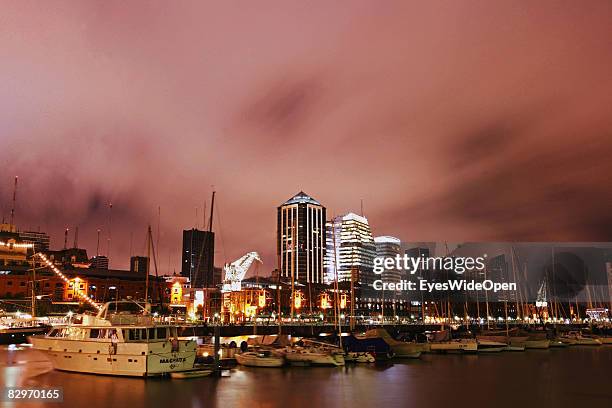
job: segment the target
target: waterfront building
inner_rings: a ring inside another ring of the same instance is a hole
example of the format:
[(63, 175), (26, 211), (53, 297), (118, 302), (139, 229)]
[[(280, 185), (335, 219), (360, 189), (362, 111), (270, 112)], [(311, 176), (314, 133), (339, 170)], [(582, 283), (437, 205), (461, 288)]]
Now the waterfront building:
[(282, 277), (290, 279), (293, 275), (295, 282), (305, 283), (322, 284), (324, 283), (325, 231), (326, 209), (316, 200), (303, 192), (300, 192), (279, 206), (277, 210), (277, 249), (279, 268)]
[(181, 275), (190, 279), (192, 287), (199, 288), (214, 287), (222, 283), (219, 274), (215, 273), (214, 262), (214, 233), (210, 231), (203, 231), (195, 229), (183, 230), (182, 259)]
[(351, 282), (351, 278), (361, 289), (363, 294), (369, 294), (373, 297), (372, 286), (375, 276), (373, 272), (374, 259), (376, 255), (376, 247), (367, 218), (353, 213), (349, 213), (334, 218), (327, 223), (327, 237), (326, 242), (328, 254), (326, 259), (327, 273), (327, 281), (333, 282), (337, 273), (338, 282)]
[(1, 231), (0, 234), (0, 266), (5, 266), (28, 265), (29, 261), (27, 255), (31, 253), (30, 244), (23, 241), (16, 232)]
[[(91, 262), (88, 257), (86, 249), (78, 248), (66, 248), (66, 249), (46, 251), (46, 254), (50, 261), (59, 267), (70, 268), (90, 268)], [(108, 259), (106, 259), (107, 268), (108, 270)]]

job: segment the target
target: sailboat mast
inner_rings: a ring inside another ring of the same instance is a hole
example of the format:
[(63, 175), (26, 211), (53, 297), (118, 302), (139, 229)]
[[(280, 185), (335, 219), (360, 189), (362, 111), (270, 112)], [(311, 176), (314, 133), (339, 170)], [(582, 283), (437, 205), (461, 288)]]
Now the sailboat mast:
[(151, 244), (151, 228), (149, 224), (147, 232), (147, 264), (145, 280), (145, 308), (148, 303), (149, 295), (148, 297), (149, 287), (149, 276), (150, 266)]
[(15, 176), (14, 183), (14, 189), (13, 193), (12, 206), (10, 214), (10, 223), (12, 229), (14, 226), (14, 218), (16, 202), (16, 198), (18, 182), (18, 176)]
[(32, 295), (31, 302), (31, 315), (33, 318), (36, 317), (36, 267), (35, 256), (33, 253), (32, 258), (32, 284), (31, 297)]
[(338, 263), (336, 245), (335, 223), (333, 220), (332, 225), (332, 229), (333, 246), (334, 254), (334, 272), (335, 276), (334, 283), (335, 294), (334, 301), (334, 312), (338, 328), (338, 332), (340, 347), (342, 347), (341, 325), (340, 316), (339, 317), (340, 311), (339, 296), (338, 273), (337, 269), (338, 267)]

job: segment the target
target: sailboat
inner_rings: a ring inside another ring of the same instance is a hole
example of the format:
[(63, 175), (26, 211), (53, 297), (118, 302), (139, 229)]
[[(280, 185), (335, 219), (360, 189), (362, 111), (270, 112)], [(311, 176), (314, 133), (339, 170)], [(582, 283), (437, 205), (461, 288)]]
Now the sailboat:
[(389, 345), (392, 352), (396, 358), (419, 358), (422, 352), (422, 348), (419, 344), (399, 341), (395, 339), (383, 328), (378, 328), (366, 331), (363, 337), (372, 339), (375, 338), (379, 338)]

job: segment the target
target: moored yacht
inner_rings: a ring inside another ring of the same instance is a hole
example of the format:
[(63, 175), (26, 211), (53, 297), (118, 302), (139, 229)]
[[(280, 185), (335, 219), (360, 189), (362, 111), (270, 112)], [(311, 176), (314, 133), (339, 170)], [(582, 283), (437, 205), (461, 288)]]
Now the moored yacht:
[[(82, 315), (75, 323), (63, 326), (56, 326), (43, 337), (30, 337), (33, 348), (42, 352), (49, 358), (55, 369), (75, 372), (110, 375), (148, 377), (193, 370), (196, 353), (196, 342), (192, 340), (179, 340), (176, 326), (155, 323), (153, 317), (143, 308), (135, 302), (122, 301), (105, 304), (96, 316)], [(135, 315), (134, 311), (141, 312)]]

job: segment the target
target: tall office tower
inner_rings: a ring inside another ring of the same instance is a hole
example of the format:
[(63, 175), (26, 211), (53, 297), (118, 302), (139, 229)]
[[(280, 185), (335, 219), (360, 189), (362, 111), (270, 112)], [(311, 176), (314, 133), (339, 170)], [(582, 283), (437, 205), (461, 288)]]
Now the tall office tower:
[(23, 231), (18, 233), (20, 238), (26, 243), (30, 243), (34, 245), (34, 252), (40, 252), (49, 250), (50, 238), (48, 234), (40, 232), (28, 231)]
[(183, 230), (183, 242), (181, 275), (190, 279), (191, 287), (198, 288), (210, 288), (215, 286), (221, 284), (220, 279), (215, 279), (214, 262), (214, 233), (207, 231), (201, 231), (197, 229)]
[[(370, 289), (375, 278), (373, 271), (373, 265), (376, 254), (376, 247), (366, 218), (353, 213), (349, 213), (345, 215), (336, 217), (327, 223), (328, 232), (326, 242), (328, 254), (326, 261), (327, 269), (326, 273), (328, 281), (333, 282), (337, 273), (338, 282), (350, 282), (354, 272), (354, 282), (359, 284), (362, 289)], [(337, 268), (333, 267), (337, 259)]]
[(97, 255), (99, 256), (95, 256), (90, 259), (90, 269), (108, 270), (109, 268), (109, 258), (103, 255)]
[(282, 277), (291, 279), (292, 275), (298, 283), (311, 283), (320, 284), (324, 283), (324, 271), (323, 262), (325, 254), (325, 231), (326, 209), (317, 201), (303, 192), (300, 192), (279, 206), (277, 212), (277, 252), (280, 272)]
[[(400, 239), (390, 236), (380, 236), (374, 238), (376, 249), (376, 256), (379, 258), (394, 258), (401, 253), (401, 243)], [(397, 283), (402, 279), (401, 272), (395, 268), (388, 270), (386, 268), (381, 276), (382, 282)]]
[(137, 273), (144, 275), (145, 275), (148, 267), (148, 258), (145, 256), (132, 256), (130, 259), (130, 272)]

